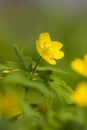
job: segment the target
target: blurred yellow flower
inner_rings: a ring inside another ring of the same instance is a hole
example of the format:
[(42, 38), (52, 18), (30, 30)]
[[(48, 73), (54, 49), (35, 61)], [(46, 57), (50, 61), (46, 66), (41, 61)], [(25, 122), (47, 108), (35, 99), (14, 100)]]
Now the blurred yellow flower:
[(56, 59), (60, 59), (64, 57), (64, 53), (61, 51), (60, 50), (63, 46), (63, 44), (57, 41), (51, 41), (51, 39), (49, 33), (41, 33), (39, 37), (39, 40), (36, 40), (36, 48), (42, 58), (48, 62), (50, 64), (55, 65), (56, 63), (55, 59), (56, 61)]
[(78, 58), (71, 62), (71, 66), (73, 70), (74, 70), (80, 74), (86, 77), (87, 77), (87, 54), (85, 54), (83, 59), (78, 59)]
[(3, 70), (2, 73), (11, 73), (11, 70)]
[(6, 69), (1, 72), (7, 74), (8, 74), (8, 73), (20, 71), (20, 69), (18, 68), (14, 68), (16, 69), (9, 70), (7, 69), (6, 71)]
[(78, 84), (75, 91), (71, 94), (71, 98), (72, 102), (78, 105), (79, 106), (87, 107), (87, 82), (82, 82)]
[(4, 95), (0, 95), (0, 112), (3, 117), (10, 118), (18, 115), (22, 113), (21, 104), (21, 102), (18, 96), (15, 96), (11, 94), (2, 94)]

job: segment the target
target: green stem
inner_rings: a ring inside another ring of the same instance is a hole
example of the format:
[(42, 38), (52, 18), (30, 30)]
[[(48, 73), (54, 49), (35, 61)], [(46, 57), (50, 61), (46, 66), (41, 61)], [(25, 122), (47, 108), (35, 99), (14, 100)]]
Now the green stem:
[(32, 71), (33, 75), (36, 71), (36, 69), (41, 59), (41, 57), (39, 57), (35, 65), (33, 70)]

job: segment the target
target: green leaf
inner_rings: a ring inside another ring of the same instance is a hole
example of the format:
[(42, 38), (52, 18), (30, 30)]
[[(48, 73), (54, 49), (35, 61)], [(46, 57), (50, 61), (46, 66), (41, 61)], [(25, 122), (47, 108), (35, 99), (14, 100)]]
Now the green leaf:
[(18, 63), (9, 61), (0, 61), (0, 71), (5, 70), (11, 70), (17, 68), (19, 67), (17, 66), (20, 66)]
[(49, 90), (48, 88), (45, 84), (40, 82), (36, 80), (36, 81), (31, 80), (28, 78), (26, 73), (24, 72), (14, 72), (16, 73), (11, 73), (8, 75), (3, 79), (2, 80), (2, 85), (3, 83), (6, 84), (19, 84), (23, 86), (21, 87), (25, 87), (26, 89), (26, 87), (35, 89), (46, 95), (51, 96), (50, 88)]
[(51, 78), (55, 81), (51, 82), (49, 82), (49, 83), (51, 87), (57, 94), (61, 100), (65, 100), (67, 103), (71, 103), (70, 96), (70, 94), (72, 91), (71, 87), (67, 85), (65, 81), (61, 80), (62, 79), (55, 77), (54, 79), (53, 77)]
[(8, 123), (10, 122), (0, 118), (0, 130), (12, 130), (11, 127), (10, 123)]
[(43, 95), (42, 97), (41, 93), (33, 89), (28, 89), (28, 91), (26, 93), (25, 97), (27, 100), (28, 102), (29, 100), (29, 104), (36, 104), (37, 105), (44, 102)]
[(38, 71), (39, 69), (44, 71), (45, 70), (50, 70), (54, 72), (55, 72), (55, 74), (61, 73), (65, 74), (69, 74), (69, 72), (67, 72), (58, 68), (50, 66), (38, 66)]
[(53, 81), (51, 77), (49, 76), (52, 74), (52, 70), (48, 69), (44, 69), (46, 70), (38, 70), (38, 75), (42, 80), (43, 78), (43, 80), (46, 84), (49, 80), (50, 82)]
[(22, 51), (24, 50), (21, 51), (16, 44), (13, 44), (13, 47), (16, 54), (24, 66), (27, 71), (28, 69), (28, 65), (26, 63), (22, 53), (24, 53)]

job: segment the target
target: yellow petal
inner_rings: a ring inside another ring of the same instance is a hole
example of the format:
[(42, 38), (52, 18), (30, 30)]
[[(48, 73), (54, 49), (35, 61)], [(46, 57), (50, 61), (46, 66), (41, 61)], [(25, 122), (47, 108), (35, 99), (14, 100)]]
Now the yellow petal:
[(64, 52), (60, 51), (56, 51), (54, 54), (55, 59), (60, 59), (64, 57)]
[(63, 44), (57, 41), (52, 41), (52, 44), (51, 44), (54, 49), (56, 47), (57, 50), (60, 50), (63, 46)]
[(39, 42), (39, 46), (42, 48), (45, 48), (43, 47), (49, 45), (49, 44), (51, 41), (49, 33), (41, 33), (39, 37), (39, 41), (37, 42)]
[(36, 47), (41, 57), (45, 60), (50, 64), (55, 65), (56, 63), (56, 61), (55, 60), (51, 58), (45, 53), (44, 52), (40, 47), (40, 45), (39, 47), (37, 43), (36, 46)]
[(36, 48), (42, 58), (48, 62), (48, 63), (53, 65), (56, 64), (55, 58), (56, 59), (61, 59), (64, 55), (65, 54), (61, 51), (60, 50), (63, 46), (63, 44), (57, 41), (51, 41), (49, 33), (42, 33), (39, 38), (40, 39), (36, 41)]
[(53, 54), (54, 52), (58, 51), (63, 47), (62, 43), (56, 42), (58, 41), (54, 41), (50, 43), (49, 49), (49, 53)]
[(83, 76), (87, 77), (87, 66), (85, 66), (84, 61), (80, 59), (77, 59), (71, 62), (71, 64), (72, 69), (73, 69), (80, 74), (85, 75)]
[(76, 88), (75, 93), (74, 91), (71, 95), (71, 99), (73, 102), (74, 103), (80, 106), (87, 106), (87, 82), (82, 82), (81, 84), (80, 82)]
[(56, 63), (56, 61), (55, 60), (48, 57), (49, 56), (44, 55), (43, 59), (44, 58), (49, 64), (55, 65)]

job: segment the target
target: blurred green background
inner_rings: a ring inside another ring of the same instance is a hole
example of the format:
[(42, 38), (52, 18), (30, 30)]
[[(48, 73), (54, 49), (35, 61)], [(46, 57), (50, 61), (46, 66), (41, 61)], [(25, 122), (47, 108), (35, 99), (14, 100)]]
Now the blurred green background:
[[(77, 57), (83, 57), (84, 53), (86, 53), (87, 51), (87, 1), (85, 0), (35, 0), (0, 0), (0, 59), (4, 61), (5, 60), (10, 60), (14, 61), (18, 59), (17, 58), (13, 50), (12, 45), (14, 43), (18, 44), (20, 47), (24, 47), (26, 51), (25, 50), (25, 55), (28, 56), (32, 56), (33, 60), (37, 61), (38, 55), (38, 54), (35, 48), (35, 43), (36, 39), (38, 39), (40, 33), (45, 32), (49, 32), (51, 36), (52, 40), (57, 40), (63, 43), (64, 45), (63, 49), (65, 53), (65, 57), (59, 61), (57, 63), (56, 67), (59, 68), (63, 69), (65, 71), (70, 73), (68, 74), (62, 74), (61, 76), (65, 79), (66, 79), (68, 83), (72, 86), (74, 86), (77, 82), (83, 78), (77, 74), (72, 71), (70, 67), (70, 62)], [(42, 59), (41, 65), (47, 65), (49, 64), (45, 63)]]

